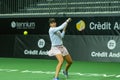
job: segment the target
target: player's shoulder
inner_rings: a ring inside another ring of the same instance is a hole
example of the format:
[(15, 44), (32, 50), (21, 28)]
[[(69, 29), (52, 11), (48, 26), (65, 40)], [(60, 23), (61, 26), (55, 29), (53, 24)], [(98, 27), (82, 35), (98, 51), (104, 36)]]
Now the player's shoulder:
[(49, 28), (49, 31), (53, 31), (57, 28)]
[(49, 28), (49, 33), (54, 31), (54, 28)]

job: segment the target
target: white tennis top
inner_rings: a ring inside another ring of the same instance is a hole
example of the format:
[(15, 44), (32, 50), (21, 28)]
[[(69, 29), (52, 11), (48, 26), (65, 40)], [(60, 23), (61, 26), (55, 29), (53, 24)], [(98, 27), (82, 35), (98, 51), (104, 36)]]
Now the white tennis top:
[(67, 22), (64, 22), (63, 24), (57, 27), (50, 27), (49, 31), (50, 41), (51, 39), (51, 44), (52, 46), (63, 45), (62, 37), (63, 38), (65, 34), (65, 31), (62, 31), (62, 33), (59, 31), (63, 29), (67, 26)]

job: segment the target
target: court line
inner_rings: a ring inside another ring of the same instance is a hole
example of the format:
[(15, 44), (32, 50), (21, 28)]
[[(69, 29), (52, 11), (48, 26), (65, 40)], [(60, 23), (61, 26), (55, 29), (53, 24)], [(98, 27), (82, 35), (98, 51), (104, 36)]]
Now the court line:
[[(79, 76), (90, 77), (111, 77), (120, 78), (120, 74), (106, 74), (92, 73), (84, 73), (74, 72), (70, 72), (69, 75)], [(55, 72), (49, 71), (42, 71), (38, 70), (34, 71), (30, 70), (26, 70), (12, 69), (4, 69), (0, 68), (0, 72), (13, 72), (26, 73), (39, 74), (55, 74)], [(62, 71), (59, 73), (62, 74)]]

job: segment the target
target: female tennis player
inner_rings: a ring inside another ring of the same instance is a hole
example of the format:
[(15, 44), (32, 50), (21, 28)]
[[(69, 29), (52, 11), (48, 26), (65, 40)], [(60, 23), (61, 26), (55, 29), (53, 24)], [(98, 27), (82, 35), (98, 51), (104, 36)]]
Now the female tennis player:
[[(61, 69), (64, 59), (65, 59), (67, 63), (66, 62), (66, 67), (64, 71), (63, 69), (63, 73), (67, 78), (68, 76), (68, 70), (70, 67), (72, 63), (72, 59), (66, 48), (64, 47), (62, 39), (64, 37), (67, 25), (71, 20), (71, 18), (69, 18), (61, 25), (57, 27), (56, 28), (57, 24), (54, 18), (50, 18), (49, 21), (50, 29), (49, 30), (49, 34), (51, 42), (51, 49), (52, 50), (48, 51), (48, 55), (51, 56), (55, 56), (57, 58), (58, 62), (57, 67), (56, 65), (56, 70), (54, 79), (52, 80), (60, 80), (59, 77), (59, 73)], [(62, 30), (62, 33), (59, 31)]]

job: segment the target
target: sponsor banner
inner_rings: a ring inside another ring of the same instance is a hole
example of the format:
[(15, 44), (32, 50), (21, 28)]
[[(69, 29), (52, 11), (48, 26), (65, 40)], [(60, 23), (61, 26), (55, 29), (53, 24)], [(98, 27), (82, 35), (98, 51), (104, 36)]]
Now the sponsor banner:
[(0, 18), (0, 24), (2, 25), (0, 29), (0, 31), (1, 29), (0, 34), (23, 34), (23, 33), (26, 29), (29, 33), (30, 34), (48, 34), (48, 27), (49, 29), (48, 22), (48, 18)]
[[(88, 61), (95, 61), (112, 62), (120, 62), (120, 37), (118, 36), (103, 36), (81, 35), (83, 36), (77, 35), (66, 35), (64, 39), (64, 44), (68, 50), (71, 55), (73, 59), (73, 60)], [(17, 35), (15, 39), (14, 54), (15, 57), (25, 57), (40, 58), (44, 58), (49, 59), (47, 58), (52, 58), (47, 55), (47, 53), (50, 49), (51, 45), (50, 40), (48, 35), (31, 35), (25, 36), (21, 35)]]
[(88, 61), (96, 61), (111, 62), (120, 62), (120, 37), (118, 36), (91, 36), (93, 35), (84, 36), (86, 35), (82, 36), (77, 36), (75, 35), (73, 36), (70, 35), (65, 37), (65, 42), (64, 42), (67, 47), (69, 50), (69, 51), (72, 55), (73, 59), (77, 60)]
[[(74, 17), (72, 18), (72, 22), (68, 25), (67, 30), (67, 32), (65, 32), (69, 35), (119, 35), (120, 33), (120, 17), (116, 17), (118, 16), (114, 17)], [(0, 24), (2, 25), (0, 29), (1, 30), (0, 33), (3, 34), (22, 34), (24, 30), (26, 30), (30, 33), (28, 34), (48, 34), (49, 26), (48, 22), (49, 18), (48, 17), (44, 17), (42, 18), (3, 18), (5, 19), (1, 18), (0, 19)], [(58, 26), (64, 22), (67, 18), (63, 17), (59, 18), (61, 17), (56, 17), (57, 24)]]
[(19, 57), (30, 57), (35, 58), (39, 57), (39, 59), (41, 55), (41, 58), (49, 57), (47, 55), (47, 53), (50, 48), (50, 41), (48, 36), (44, 36), (40, 35), (39, 36), (33, 35), (29, 35), (25, 36), (21, 35), (17, 35), (15, 38), (14, 52), (14, 56)]

